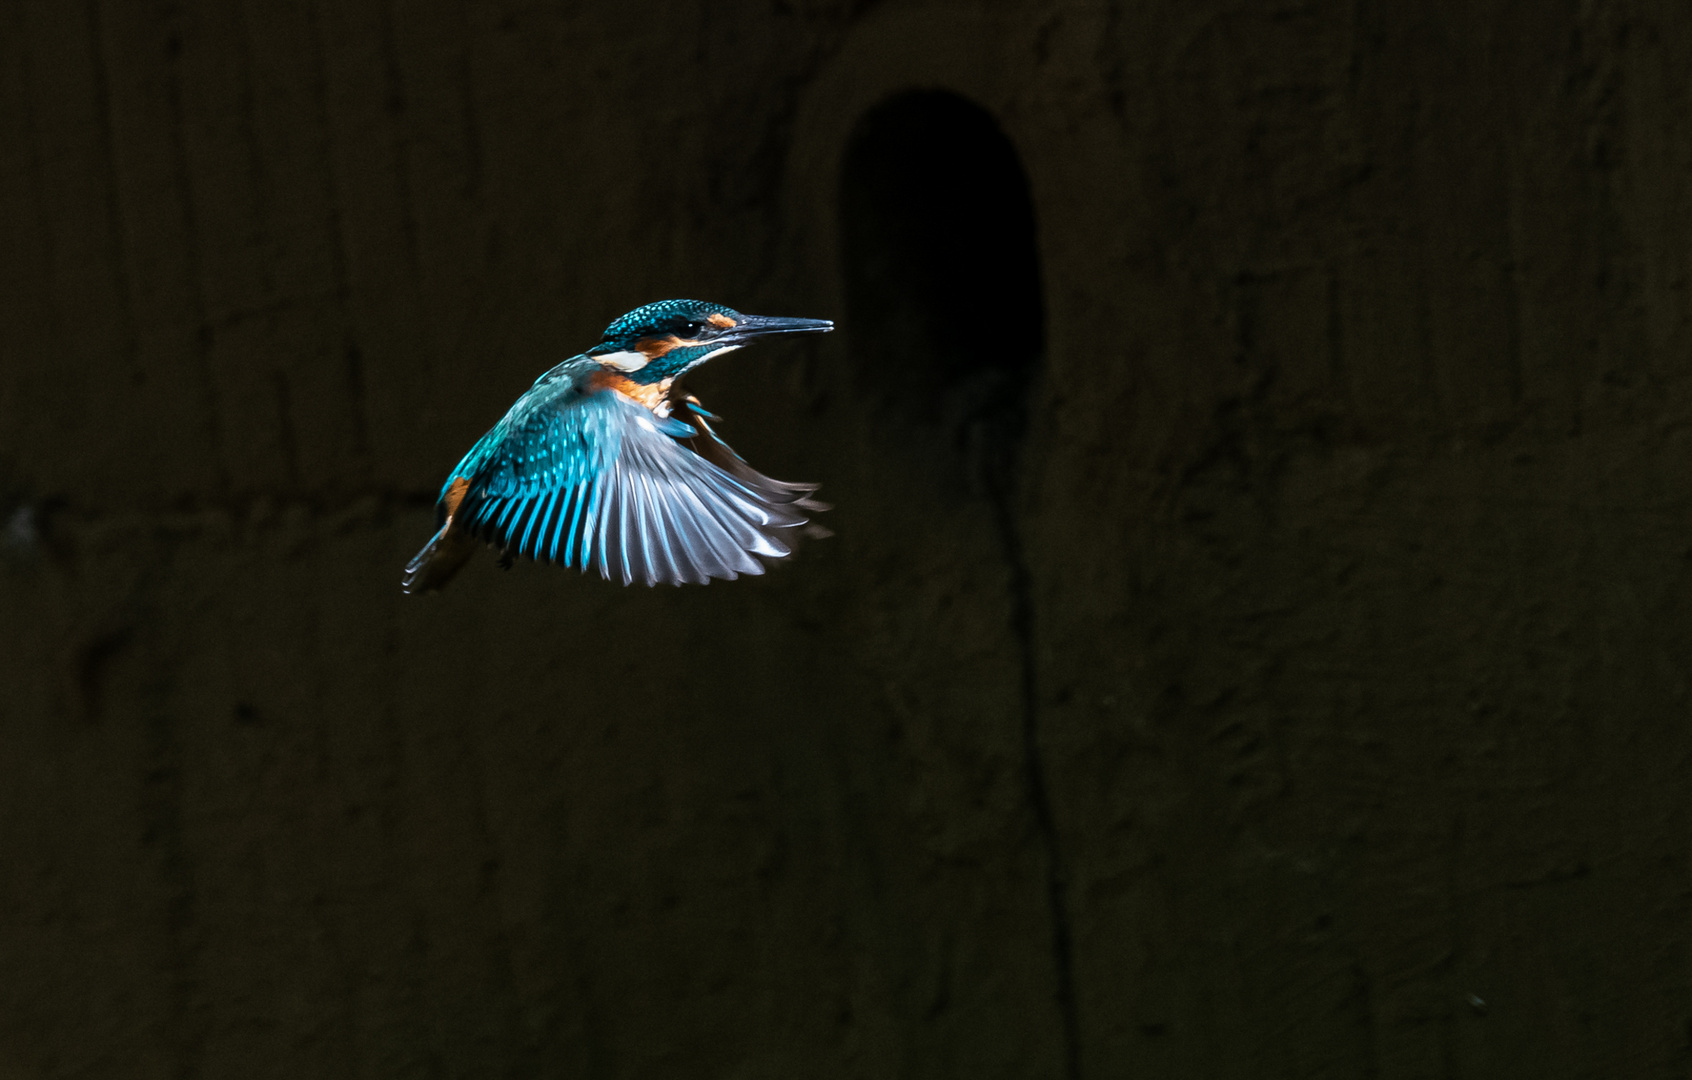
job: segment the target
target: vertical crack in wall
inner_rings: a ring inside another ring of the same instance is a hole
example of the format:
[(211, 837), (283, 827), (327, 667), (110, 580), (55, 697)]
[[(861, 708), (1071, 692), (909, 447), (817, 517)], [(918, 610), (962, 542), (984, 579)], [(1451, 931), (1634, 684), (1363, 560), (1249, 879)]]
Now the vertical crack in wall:
[(216, 490), (223, 494), (231, 490), (230, 464), (225, 450), (226, 438), (224, 401), (217, 377), (213, 330), (207, 297), (202, 246), (205, 240), (195, 204), (193, 170), (188, 142), (189, 121), (185, 108), (181, 54), (185, 48), (180, 15), (169, 9), (163, 28), (167, 68), (163, 86), (168, 118), (168, 142), (173, 174), (173, 190), (178, 203), (177, 223), (182, 228), (183, 284), (197, 333), (191, 346), (202, 383), (203, 428), (214, 471)]
[(370, 448), (369, 409), (363, 359), (352, 314), (353, 294), (348, 239), (342, 215), (343, 193), (337, 177), (336, 141), (329, 103), (330, 91), (326, 52), (317, 9), (308, 5), (303, 11), (311, 68), (311, 90), (314, 125), (318, 136), (316, 148), (320, 160), (325, 228), (329, 235), (328, 253), (342, 344), (343, 382), (349, 405), (353, 452), (369, 466)]
[(1039, 738), (1039, 698), (1032, 580), (1016, 523), (1009, 462), (997, 462), (984, 469), (993, 516), (1007, 563), (1011, 604), (1010, 627), (1018, 655), (1020, 674), (1020, 710), (1026, 788), (1039, 839), (1044, 851), (1044, 881), (1049, 918), (1056, 1001), (1062, 1029), (1063, 1075), (1067, 1080), (1078, 1080), (1082, 1076), (1079, 1017), (1074, 987), (1072, 926), (1067, 899), (1067, 881), (1059, 836), (1046, 778), (1046, 769)]
[(424, 282), (423, 259), (420, 248), (417, 206), (413, 196), (411, 170), (409, 159), (411, 147), (410, 124), (396, 25), (401, 19), (391, 5), (380, 6), (379, 32), (387, 96), (387, 118), (393, 130), (394, 180), (397, 206), (400, 211), (407, 263), (417, 290), (421, 294)]
[(114, 114), (115, 102), (104, 46), (104, 29), (98, 0), (90, 0), (86, 5), (92, 80), (97, 102), (94, 117), (102, 152), (102, 178), (104, 185), (104, 199), (108, 222), (112, 278), (118, 299), (117, 314), (120, 322), (126, 368), (132, 384), (139, 385), (146, 377), (141, 361), (134, 288), (130, 273), (129, 226), (122, 204), (122, 181), (119, 173)]
[(149, 703), (142, 727), (145, 766), (140, 791), (140, 814), (143, 824), (142, 843), (154, 853), (156, 882), (161, 894), (165, 955), (164, 988), (168, 1005), (169, 1043), (176, 1056), (175, 1076), (182, 1080), (194, 1080), (201, 1075), (207, 1036), (206, 1011), (200, 996), (197, 972), (200, 950), (197, 926), (195, 875), (185, 835), (183, 815), (184, 785), (182, 751), (168, 706), (168, 688), (161, 683), (148, 688)]

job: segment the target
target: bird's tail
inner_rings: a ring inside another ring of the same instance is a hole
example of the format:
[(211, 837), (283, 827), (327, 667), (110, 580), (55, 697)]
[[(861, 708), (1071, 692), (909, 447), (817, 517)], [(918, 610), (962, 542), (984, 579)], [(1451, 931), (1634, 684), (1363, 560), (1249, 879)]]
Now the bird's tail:
[(476, 540), (450, 518), (447, 522), (405, 567), (402, 588), (406, 594), (416, 594), (435, 590), (444, 586), (474, 552), (477, 546)]

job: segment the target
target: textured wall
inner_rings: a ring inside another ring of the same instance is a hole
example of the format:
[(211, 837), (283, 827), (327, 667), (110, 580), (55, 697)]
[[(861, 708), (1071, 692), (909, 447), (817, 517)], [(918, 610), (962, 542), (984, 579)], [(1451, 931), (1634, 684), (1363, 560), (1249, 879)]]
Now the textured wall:
[[(1692, 914), (1686, 592), (1692, 570), (1692, 10), (1644, 0), (960, 5), (597, 5), (15, 0), (0, 7), (0, 961), (0, 1077), (1677, 1076), (1692, 1057)], [(693, 294), (761, 313), (841, 317), (840, 164), (859, 117), (908, 88), (949, 89), (991, 112), (1023, 159), (1037, 219), (1047, 341), (1014, 495), (997, 502), (956, 430), (873, 405), (862, 332), (741, 352), (694, 381), (742, 453), (778, 477), (823, 480), (838, 535), (765, 579), (651, 592), (483, 558), (439, 598), (402, 598), (398, 569), (426, 536), (441, 474), (533, 377), (639, 301)]]

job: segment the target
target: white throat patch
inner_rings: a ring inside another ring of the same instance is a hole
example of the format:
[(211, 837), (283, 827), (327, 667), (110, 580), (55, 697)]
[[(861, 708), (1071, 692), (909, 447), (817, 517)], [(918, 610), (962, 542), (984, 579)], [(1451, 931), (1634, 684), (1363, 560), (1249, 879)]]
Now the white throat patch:
[(598, 356), (594, 358), (598, 363), (625, 373), (637, 371), (644, 367), (650, 361), (649, 357), (642, 353), (634, 351), (620, 351)]

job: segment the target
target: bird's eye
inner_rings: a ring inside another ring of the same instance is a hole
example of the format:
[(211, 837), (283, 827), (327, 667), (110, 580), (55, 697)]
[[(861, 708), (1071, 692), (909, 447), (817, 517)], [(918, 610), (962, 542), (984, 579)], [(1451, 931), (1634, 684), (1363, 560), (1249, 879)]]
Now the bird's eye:
[(703, 328), (703, 324), (697, 321), (688, 321), (680, 329), (681, 334), (687, 337), (695, 337)]

